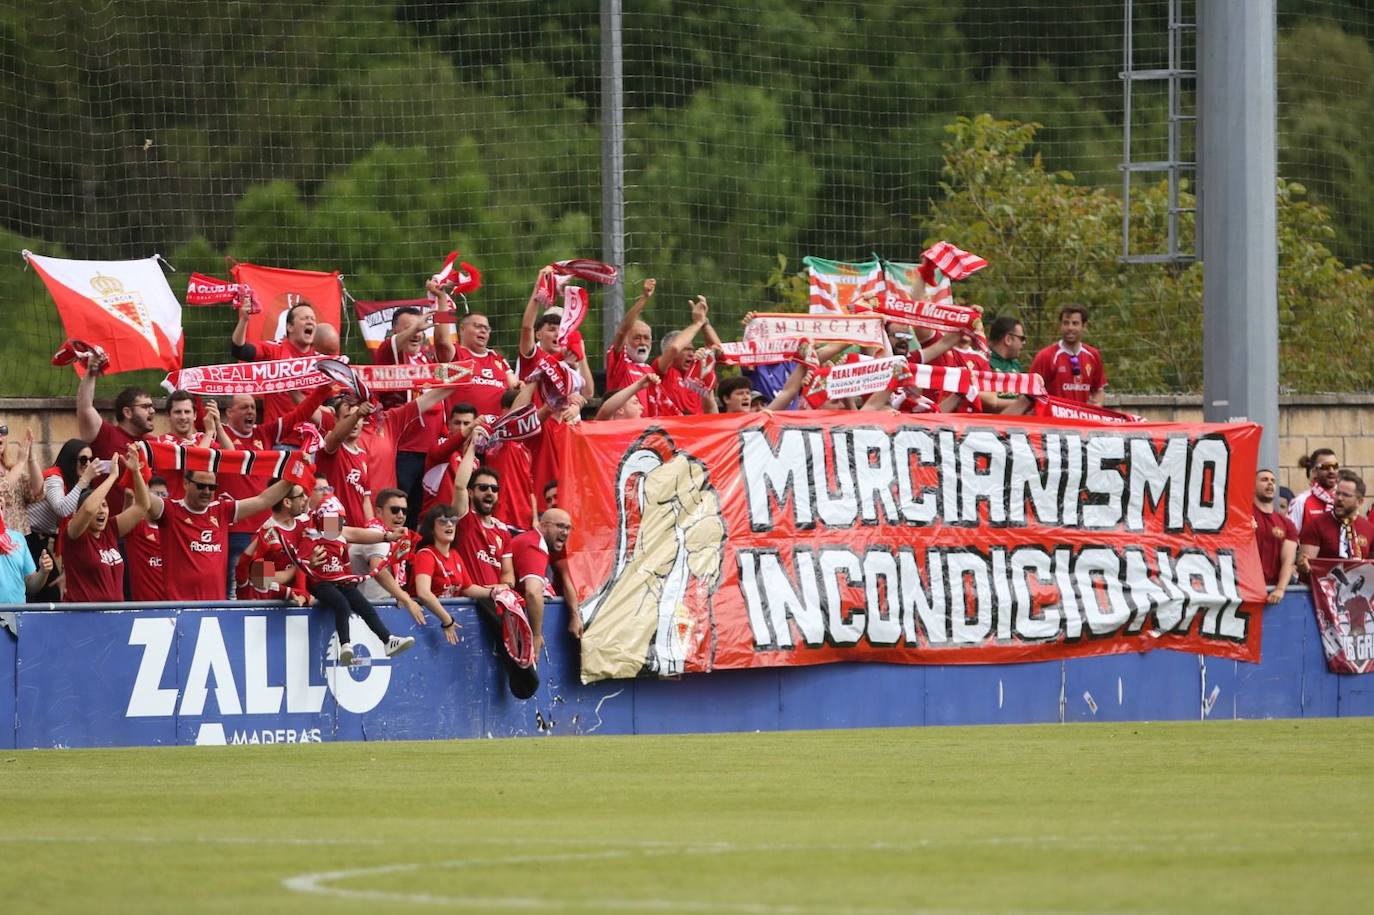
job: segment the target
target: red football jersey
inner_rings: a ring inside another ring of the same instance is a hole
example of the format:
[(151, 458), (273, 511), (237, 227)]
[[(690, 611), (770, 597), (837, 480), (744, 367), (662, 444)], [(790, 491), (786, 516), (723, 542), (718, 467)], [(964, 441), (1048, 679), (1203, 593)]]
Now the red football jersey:
[(124, 559), (120, 551), (115, 520), (112, 513), (104, 530), (97, 534), (90, 528), (80, 537), (73, 538), (68, 535), (69, 518), (61, 522), (58, 540), (58, 551), (62, 558), (66, 584), (63, 598), (64, 602), (84, 602), (107, 603), (123, 601)]
[(508, 530), (504, 524), (492, 517), (490, 525), (483, 524), (479, 515), (471, 510), (458, 521), (454, 544), (455, 549), (474, 582), (484, 586), (496, 585), (501, 579), (502, 559), (510, 555)]
[(1256, 506), (1252, 510), (1256, 540), (1266, 584), (1270, 586), (1278, 585), (1277, 577), (1282, 563), (1282, 551), (1285, 543), (1291, 541), (1297, 544), (1298, 532), (1291, 519), (1279, 512), (1265, 512)]
[[(607, 391), (612, 392), (631, 385), (640, 378), (656, 372), (653, 360), (647, 363), (638, 363), (629, 357), (624, 346), (608, 349), (605, 362)], [(655, 387), (647, 386), (639, 391), (637, 395), (643, 405), (645, 418), (660, 415), (659, 402), (663, 395)]]
[(1078, 354), (1071, 354), (1063, 346), (1062, 341), (1042, 349), (1034, 358), (1029, 369), (1029, 373), (1038, 374), (1044, 379), (1047, 393), (1053, 396), (1086, 403), (1092, 394), (1106, 387), (1108, 382), (1104, 364), (1100, 353), (1092, 347), (1082, 343)]
[(500, 402), (502, 396), (507, 389), (507, 382), (512, 370), (506, 360), (494, 350), (490, 349), (479, 356), (463, 346), (457, 346), (454, 358), (455, 363), (472, 362), (474, 370), (472, 377), (456, 387), (445, 403), (449, 408), (458, 403), (470, 403), (476, 408), (479, 419), (494, 418), (502, 413)]
[[(216, 476), (220, 493), (236, 500), (251, 498), (258, 495), (266, 486), (266, 479), (252, 478), (239, 474), (223, 473)], [(226, 423), (223, 429), (232, 442), (232, 450), (247, 450), (262, 451), (271, 449), (272, 441), (259, 424), (249, 435), (241, 435)], [(253, 533), (271, 513), (269, 509), (257, 514), (241, 518), (231, 527), (234, 533)]]
[(412, 560), (412, 576), (410, 593), (414, 594), (414, 580), (423, 574), (431, 576), (430, 591), (437, 597), (444, 598), (461, 597), (464, 589), (471, 587), (474, 583), (456, 548), (451, 548), (446, 555), (440, 552), (436, 546), (431, 545), (420, 550)]
[(228, 536), (235, 519), (235, 500), (222, 494), (202, 512), (193, 512), (183, 500), (164, 500), (164, 511), (159, 523), (161, 534), (167, 599), (181, 601), (213, 601), (226, 599), (225, 586), (227, 580)]
[(163, 559), (159, 524), (144, 519), (137, 524), (126, 536), (125, 542), (131, 598), (135, 601), (161, 601), (166, 599)]
[[(534, 520), (532, 495), (533, 491), (533, 480), (531, 454), (523, 441), (505, 441), (495, 452), (487, 454), (484, 463), (500, 475), (500, 489), (494, 514), (519, 530), (527, 530), (533, 527)], [(450, 475), (449, 479), (450, 497), (452, 484)]]

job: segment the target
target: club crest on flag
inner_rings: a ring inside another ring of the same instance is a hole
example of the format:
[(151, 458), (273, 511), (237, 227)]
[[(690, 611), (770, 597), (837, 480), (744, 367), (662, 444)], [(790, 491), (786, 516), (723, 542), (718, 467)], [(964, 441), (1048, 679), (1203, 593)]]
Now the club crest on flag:
[(98, 274), (90, 280), (90, 285), (97, 295), (91, 299), (108, 313), (122, 321), (138, 332), (144, 338), (155, 353), (159, 353), (160, 349), (147, 308), (142, 297), (135, 291), (126, 290), (123, 282), (115, 277)]

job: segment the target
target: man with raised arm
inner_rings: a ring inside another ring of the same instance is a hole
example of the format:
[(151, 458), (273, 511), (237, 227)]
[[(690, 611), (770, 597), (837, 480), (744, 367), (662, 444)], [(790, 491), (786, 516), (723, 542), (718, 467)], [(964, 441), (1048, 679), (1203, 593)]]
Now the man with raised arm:
[[(650, 326), (639, 317), (656, 290), (656, 280), (651, 278), (644, 281), (642, 293), (625, 313), (608, 347), (606, 355), (606, 389), (611, 391), (629, 387), (637, 380), (651, 374), (657, 374), (651, 358), (653, 335)], [(637, 393), (645, 416), (656, 416), (660, 389), (658, 385), (641, 386)]]
[[(455, 353), (449, 322), (454, 314), (454, 302), (438, 283), (430, 279), (427, 288), (438, 308), (438, 312), (427, 314), (415, 307), (401, 307), (392, 315), (391, 334), (374, 351), (374, 362), (379, 365), (425, 365), (452, 361)], [(396, 436), (396, 487), (405, 492), (414, 509), (407, 521), (412, 526), (418, 523), (419, 505), (423, 493), (422, 482), (427, 454), (445, 424), (443, 405), (437, 404), (424, 416), (424, 422), (408, 423)], [(386, 408), (400, 407), (417, 396), (414, 391), (379, 394), (378, 399)], [(427, 338), (431, 329), (433, 333), (432, 346)]]
[[(317, 317), (313, 306), (303, 301), (294, 305), (286, 312), (285, 322), (286, 336), (280, 341), (265, 340), (252, 343), (246, 342), (247, 326), (250, 314), (249, 303), (245, 302), (232, 335), (230, 351), (232, 356), (240, 361), (265, 361), (307, 357), (323, 354), (316, 346)], [(270, 423), (282, 415), (289, 412), (298, 400), (290, 391), (263, 395), (263, 423)]]
[[(105, 422), (94, 406), (95, 385), (109, 360), (92, 358), (87, 374), (79, 382), (76, 398), (76, 412), (79, 437), (90, 443), (93, 458), (97, 461), (109, 461), (114, 457), (125, 453), (129, 445), (152, 436), (156, 407), (151, 395), (141, 387), (129, 386), (119, 392), (114, 402), (115, 423)], [(116, 506), (123, 506), (129, 489), (117, 487), (111, 499)]]

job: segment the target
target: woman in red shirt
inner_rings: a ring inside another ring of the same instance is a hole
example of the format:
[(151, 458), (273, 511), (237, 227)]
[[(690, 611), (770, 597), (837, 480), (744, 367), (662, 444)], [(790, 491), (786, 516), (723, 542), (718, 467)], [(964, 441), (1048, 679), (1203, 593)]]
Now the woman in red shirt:
[(152, 502), (144, 479), (137, 449), (131, 445), (125, 460), (133, 483), (134, 504), (114, 517), (114, 524), (110, 524), (111, 514), (106, 497), (120, 477), (119, 455), (112, 457), (110, 472), (98, 486), (84, 494), (77, 510), (63, 526), (59, 534), (59, 550), (65, 570), (64, 602), (121, 602), (124, 598), (124, 559), (118, 543), (147, 513)]
[(458, 519), (456, 511), (450, 505), (436, 505), (425, 514), (419, 529), (421, 537), (417, 550), (411, 561), (411, 585), (415, 598), (440, 619), (443, 629), (451, 644), (456, 643), (457, 620), (442, 606), (440, 598), (468, 597), (475, 600), (484, 597), (489, 598), (507, 586), (499, 584), (489, 587), (474, 584), (457, 553), (454, 543)]

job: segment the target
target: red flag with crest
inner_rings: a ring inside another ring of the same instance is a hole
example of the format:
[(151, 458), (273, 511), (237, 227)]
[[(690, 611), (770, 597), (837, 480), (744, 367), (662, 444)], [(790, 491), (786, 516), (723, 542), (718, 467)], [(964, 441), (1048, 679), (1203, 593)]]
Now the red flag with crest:
[(280, 339), (285, 334), (285, 317), (288, 310), (299, 303), (313, 306), (318, 321), (330, 324), (341, 332), (342, 302), (340, 275), (337, 271), (323, 272), (267, 267), (239, 262), (232, 269), (233, 281), (246, 285), (260, 302), (261, 311), (250, 316), (246, 336), (249, 342)]

